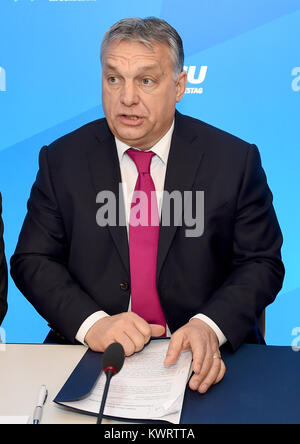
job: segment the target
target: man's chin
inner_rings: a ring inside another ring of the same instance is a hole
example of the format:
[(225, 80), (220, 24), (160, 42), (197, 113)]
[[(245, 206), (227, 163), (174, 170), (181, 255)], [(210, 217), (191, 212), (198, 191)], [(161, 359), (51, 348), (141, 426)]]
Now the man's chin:
[(114, 134), (118, 139), (129, 146), (135, 147), (138, 148), (142, 148), (147, 145), (147, 134), (145, 134), (145, 131), (140, 131), (136, 128), (131, 128), (133, 129), (125, 129), (127, 130), (120, 129)]

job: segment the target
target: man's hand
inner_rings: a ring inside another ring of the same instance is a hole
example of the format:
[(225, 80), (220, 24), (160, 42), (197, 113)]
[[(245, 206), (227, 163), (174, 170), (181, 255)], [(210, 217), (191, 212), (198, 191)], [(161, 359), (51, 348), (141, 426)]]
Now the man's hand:
[(163, 326), (148, 323), (138, 315), (132, 312), (127, 312), (116, 315), (104, 317), (93, 325), (85, 336), (85, 341), (92, 350), (98, 352), (103, 352), (112, 342), (118, 342), (123, 346), (126, 356), (129, 356), (141, 350), (150, 339), (152, 337), (158, 337), (164, 334), (165, 330)]
[(194, 373), (190, 380), (189, 385), (192, 390), (196, 390), (201, 393), (205, 393), (211, 385), (215, 384), (221, 381), (225, 375), (226, 369), (224, 363), (221, 358), (218, 339), (214, 331), (204, 322), (198, 319), (192, 319), (191, 321), (179, 329), (172, 335), (164, 364), (170, 366), (176, 362), (182, 350), (191, 349), (193, 357), (193, 369)]

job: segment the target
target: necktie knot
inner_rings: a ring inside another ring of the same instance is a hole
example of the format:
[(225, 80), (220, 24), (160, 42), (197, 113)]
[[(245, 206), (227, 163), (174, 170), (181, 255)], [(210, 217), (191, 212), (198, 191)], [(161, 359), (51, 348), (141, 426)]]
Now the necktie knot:
[(131, 148), (126, 151), (129, 156), (134, 162), (137, 168), (139, 174), (140, 173), (146, 173), (150, 174), (150, 167), (152, 159), (155, 154), (154, 152), (150, 151), (139, 151)]

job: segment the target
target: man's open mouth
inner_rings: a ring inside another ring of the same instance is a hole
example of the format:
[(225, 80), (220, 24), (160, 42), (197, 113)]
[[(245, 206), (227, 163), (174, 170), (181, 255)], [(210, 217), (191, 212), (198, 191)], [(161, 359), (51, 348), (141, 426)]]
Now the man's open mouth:
[(132, 120), (137, 120), (141, 117), (134, 115), (122, 115), (126, 118)]
[(136, 115), (131, 115), (121, 114), (120, 117), (121, 121), (123, 121), (123, 123), (134, 126), (135, 125), (140, 125), (143, 121), (143, 117)]

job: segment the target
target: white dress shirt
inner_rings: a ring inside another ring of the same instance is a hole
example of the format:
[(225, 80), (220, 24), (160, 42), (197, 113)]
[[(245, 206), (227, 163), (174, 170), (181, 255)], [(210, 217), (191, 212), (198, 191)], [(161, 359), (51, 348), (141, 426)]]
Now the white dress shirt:
[[(150, 150), (156, 154), (152, 159), (150, 171), (155, 187), (157, 196), (159, 213), (161, 214), (163, 192), (168, 158), (174, 126), (174, 120), (172, 126), (162, 139), (155, 145)], [(120, 166), (122, 182), (122, 186), (125, 205), (126, 222), (128, 231), (132, 195), (134, 191), (138, 175), (136, 166), (132, 159), (125, 152), (131, 147), (115, 138)], [(109, 315), (103, 311), (98, 311), (87, 318), (83, 323), (77, 332), (76, 339), (83, 344), (85, 344), (84, 340), (87, 332), (97, 321)], [(202, 314), (196, 314), (194, 317), (206, 322), (215, 332), (218, 338), (220, 347), (226, 342), (226, 338), (223, 333), (215, 323), (209, 318)], [(170, 336), (170, 332), (167, 326), (167, 336)], [(129, 303), (128, 312), (131, 308), (131, 303)]]

